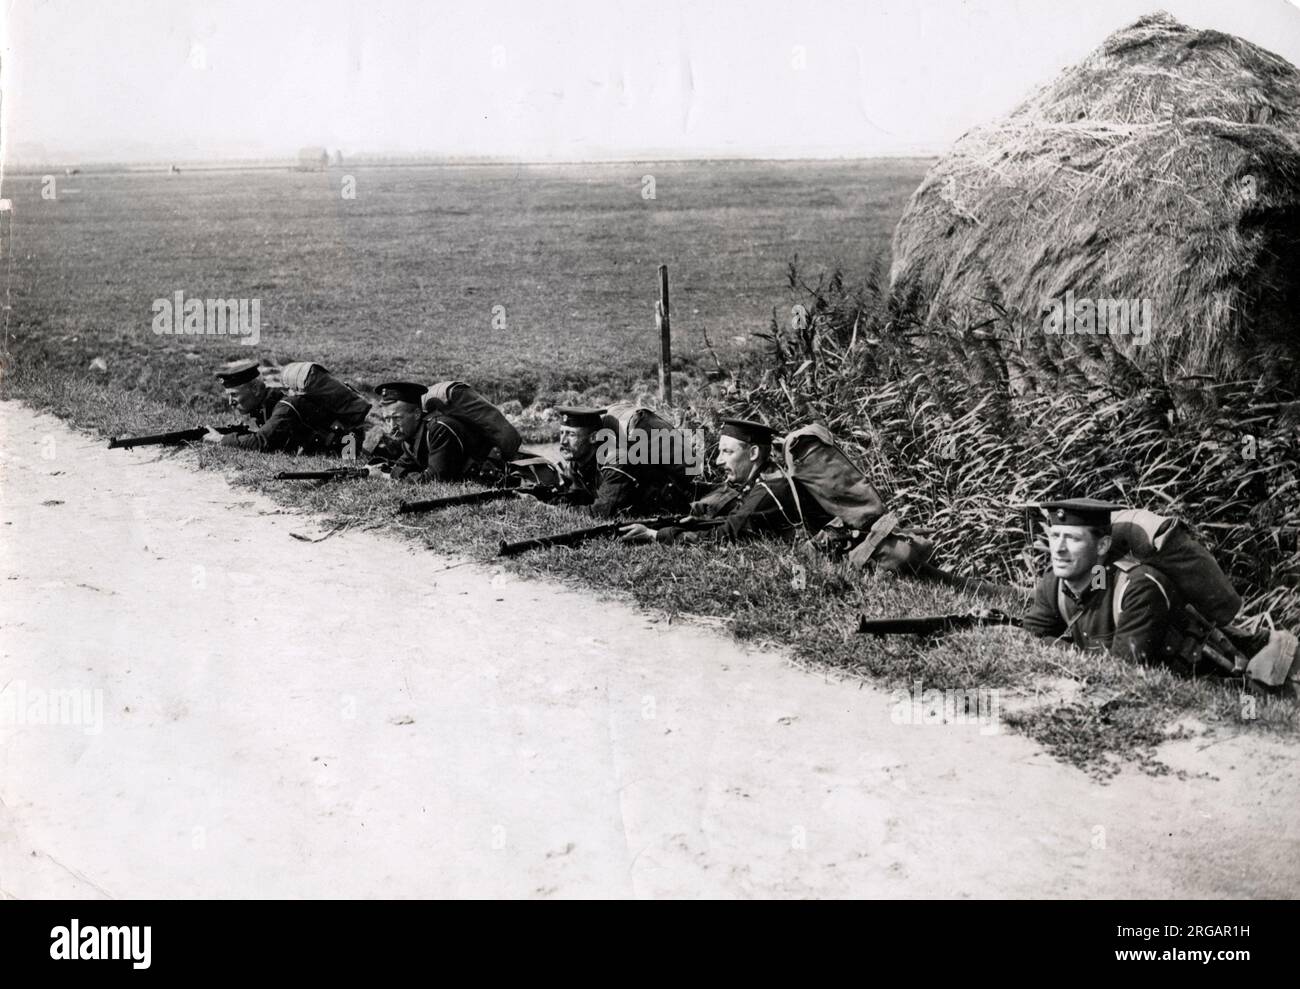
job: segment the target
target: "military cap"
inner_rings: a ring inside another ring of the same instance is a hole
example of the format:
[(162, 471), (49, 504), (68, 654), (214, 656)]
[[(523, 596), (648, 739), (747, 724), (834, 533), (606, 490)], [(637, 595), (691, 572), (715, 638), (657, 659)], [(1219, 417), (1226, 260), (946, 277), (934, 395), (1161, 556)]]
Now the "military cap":
[(607, 409), (594, 407), (558, 406), (554, 409), (562, 416), (562, 425), (577, 428), (599, 428), (604, 423), (602, 418), (606, 413)]
[(749, 444), (760, 445), (771, 445), (775, 431), (772, 427), (758, 422), (733, 418), (723, 418), (723, 425), (720, 430), (720, 436), (727, 436), (735, 438)]
[(422, 396), (428, 391), (427, 387), (418, 383), (396, 381), (384, 383), (377, 386), (376, 391), (381, 403), (404, 402), (420, 406)]
[(260, 376), (259, 366), (257, 361), (246, 359), (229, 363), (218, 369), (215, 373), (225, 388), (233, 388), (256, 379)]
[(1050, 524), (1107, 528), (1111, 525), (1111, 512), (1122, 510), (1123, 506), (1089, 498), (1077, 498), (1057, 500), (1041, 503), (1040, 507), (1046, 512)]

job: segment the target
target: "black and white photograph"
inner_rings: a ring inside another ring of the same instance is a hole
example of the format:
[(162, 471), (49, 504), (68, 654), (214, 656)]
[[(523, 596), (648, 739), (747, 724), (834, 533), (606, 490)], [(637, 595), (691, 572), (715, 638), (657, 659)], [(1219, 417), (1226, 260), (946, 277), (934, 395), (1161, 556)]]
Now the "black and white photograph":
[(1087, 945), (1115, 969), (1145, 961), (1249, 963), (1268, 939), (1219, 902), (1294, 900), (1300, 889), (1300, 6), (1286, 0), (1033, 2), (1022, 0), (757, 0), (527, 3), (522, 0), (16, 0), (0, 10), (0, 900), (61, 902), (61, 921), (21, 951), (80, 972), (148, 970), (167, 939), (111, 913), (119, 901), (767, 900), (1205, 902), (1194, 911), (1120, 912)]

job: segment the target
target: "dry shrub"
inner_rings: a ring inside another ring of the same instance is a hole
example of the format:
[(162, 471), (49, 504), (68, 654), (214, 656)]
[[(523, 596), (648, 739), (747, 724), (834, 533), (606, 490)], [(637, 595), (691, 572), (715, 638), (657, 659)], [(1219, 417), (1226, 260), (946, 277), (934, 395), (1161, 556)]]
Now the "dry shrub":
[(808, 315), (789, 324), (773, 318), (766, 357), (737, 372), (739, 387), (731, 412), (765, 419), (784, 429), (821, 420), (835, 433), (909, 525), (935, 529), (939, 565), (1027, 585), (1043, 566), (1038, 515), (1023, 506), (1045, 498), (1089, 495), (1185, 519), (1214, 552), (1254, 611), (1269, 610), (1282, 625), (1300, 627), (1300, 407), (1295, 366), (1280, 375), (1275, 367), (1223, 382), (1197, 377), (1172, 380), (1140, 370), (1093, 388), (1081, 375), (1063, 375), (1055, 389), (1010, 398), (1003, 379), (979, 388), (967, 383), (987, 355), (988, 341), (1012, 336), (1006, 312), (991, 312), (985, 326), (926, 326), (898, 295), (886, 296), (874, 271), (860, 287), (847, 286), (839, 273), (809, 285), (791, 265), (792, 296)]

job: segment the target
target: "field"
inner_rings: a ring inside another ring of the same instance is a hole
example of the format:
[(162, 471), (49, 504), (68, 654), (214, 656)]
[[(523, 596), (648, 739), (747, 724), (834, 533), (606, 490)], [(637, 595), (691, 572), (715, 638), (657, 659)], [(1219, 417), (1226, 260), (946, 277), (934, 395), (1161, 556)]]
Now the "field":
[[(667, 262), (672, 274), (675, 363), (692, 383), (713, 366), (704, 333), (724, 363), (754, 352), (777, 310), (784, 325), (792, 300), (786, 270), (796, 255), (804, 278), (839, 268), (856, 285), (887, 269), (891, 230), (927, 163), (894, 160), (826, 163), (714, 163), (358, 169), (355, 200), (340, 195), (345, 172), (268, 171), (58, 176), (56, 199), (41, 199), (42, 177), (5, 175), (3, 195), (13, 202), (4, 392), (102, 435), (151, 432), (215, 420), (221, 396), (210, 371), (220, 361), (255, 355), (275, 362), (315, 359), (363, 388), (390, 378), (469, 380), (498, 402), (546, 405), (582, 391), (604, 400), (644, 389), (654, 372), (656, 265)], [(1296, 731), (1297, 705), (1279, 696), (1262, 697), (1246, 723), (1240, 685), (1183, 679), (1092, 655), (1064, 652), (1011, 630), (978, 630), (927, 643), (869, 641), (853, 633), (858, 615), (942, 614), (986, 603), (942, 587), (849, 572), (843, 565), (802, 558), (787, 546), (631, 547), (603, 544), (535, 553), (505, 568), (628, 595), (647, 609), (727, 627), (738, 638), (786, 646), (801, 660), (888, 686), (987, 687), (1034, 695), (1064, 677), (1080, 700), (1007, 718), (1057, 756), (1106, 779), (1124, 758), (1163, 773), (1152, 753), (1189, 716), (1232, 730)], [(455, 557), (492, 559), (498, 542), (576, 528), (588, 521), (579, 513), (516, 501), (417, 517), (393, 516), (400, 493), (373, 481), (294, 487), (271, 479), (276, 470), (326, 466), (205, 447), (180, 454), (193, 465), (265, 491), (291, 511), (320, 515), (336, 526), (374, 528)], [(261, 344), (250, 349), (231, 337), (155, 335), (151, 303), (179, 291), (192, 298), (260, 298)], [(894, 470), (925, 462), (932, 436), (907, 418), (923, 402), (854, 374), (828, 417), (846, 437), (860, 426), (844, 417), (893, 415), (861, 404), (870, 387), (892, 398), (904, 438)], [(940, 462), (941, 484), (888, 491), (906, 505), (923, 496), (948, 511), (919, 513), (945, 524), (948, 549), (975, 534), (970, 491)], [(755, 361), (748, 377), (763, 379), (734, 409), (765, 395), (787, 417), (796, 403), (786, 380), (775, 384)], [(995, 516), (1009, 489), (978, 500)], [(993, 474), (974, 453), (966, 466), (975, 475)], [(458, 493), (463, 487), (434, 484), (426, 496)], [(655, 199), (642, 198), (646, 175), (654, 176)], [(995, 430), (982, 438), (1009, 457)], [(788, 380), (803, 390), (811, 378), (795, 371)], [(960, 375), (939, 375), (960, 392)], [(883, 446), (869, 453), (880, 471)]]
[[(392, 378), (467, 378), (499, 401), (606, 382), (617, 388), (652, 374), (657, 356), (653, 317), (658, 263), (670, 264), (675, 361), (686, 368), (704, 358), (704, 331), (725, 360), (752, 345), (752, 333), (766, 329), (774, 307), (787, 307), (785, 266), (797, 254), (806, 270), (842, 267), (860, 276), (875, 258), (887, 264), (892, 228), (928, 162), (885, 160), (826, 163), (718, 162), (543, 166), (420, 167), (318, 172), (257, 171), (57, 175), (52, 199), (43, 199), (40, 175), (5, 175), (3, 195), (13, 201), (10, 345), (17, 358), (84, 373), (97, 356), (108, 366), (98, 377), (174, 404), (194, 405), (216, 395), (210, 366), (251, 351), (230, 337), (158, 336), (151, 329), (153, 299), (173, 296), (261, 299), (261, 354), (277, 363), (313, 358), (363, 386)], [(355, 179), (355, 198), (343, 198), (345, 176)], [(643, 198), (651, 175), (654, 199)]]

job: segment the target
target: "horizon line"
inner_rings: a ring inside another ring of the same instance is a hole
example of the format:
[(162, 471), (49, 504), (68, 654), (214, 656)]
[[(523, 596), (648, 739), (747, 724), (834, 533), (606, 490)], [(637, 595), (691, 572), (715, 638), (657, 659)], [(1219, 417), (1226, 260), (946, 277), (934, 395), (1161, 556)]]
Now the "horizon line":
[(883, 159), (934, 158), (943, 155), (943, 151), (909, 150), (864, 154), (860, 153), (779, 155), (763, 154), (708, 153), (685, 155), (650, 154), (615, 157), (566, 158), (492, 156), (494, 155), (366, 152), (344, 157), (342, 164), (304, 165), (299, 155), (286, 155), (174, 158), (130, 158), (118, 159), (91, 157), (75, 158), (59, 155), (44, 159), (34, 157), (12, 158), (5, 154), (0, 165), (4, 171), (37, 170), (41, 167), (60, 168), (110, 167), (135, 170), (146, 170), (185, 166), (199, 170), (219, 170), (223, 168), (258, 167), (315, 170), (325, 170), (368, 165), (584, 165), (694, 162), (771, 162), (860, 161)]

